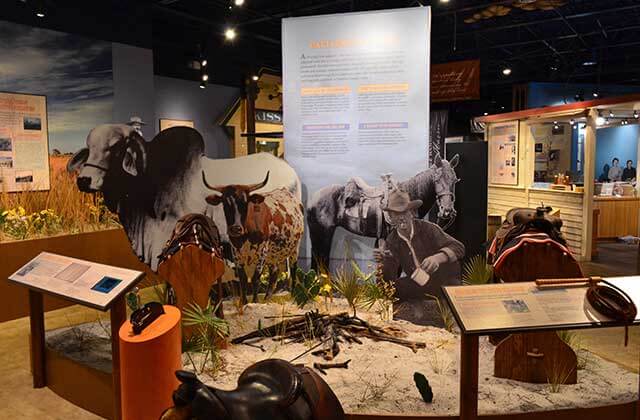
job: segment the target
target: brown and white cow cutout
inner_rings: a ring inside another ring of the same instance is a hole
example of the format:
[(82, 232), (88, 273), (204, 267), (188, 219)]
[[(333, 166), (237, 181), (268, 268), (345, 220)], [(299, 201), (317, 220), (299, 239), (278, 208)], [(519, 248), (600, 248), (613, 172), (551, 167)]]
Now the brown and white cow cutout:
[(273, 293), (276, 279), (281, 271), (297, 261), (298, 250), (304, 227), (302, 202), (285, 187), (261, 193), (256, 192), (268, 185), (269, 171), (263, 181), (255, 184), (216, 186), (209, 185), (203, 172), (203, 181), (206, 187), (217, 193), (206, 196), (206, 202), (214, 207), (222, 204), (227, 225), (227, 233), (233, 246), (241, 289), (241, 300), (246, 303), (247, 277), (247, 269), (255, 267), (252, 278), (253, 300), (257, 302), (259, 281), (263, 266), (269, 268), (270, 274), (265, 299), (269, 298)]

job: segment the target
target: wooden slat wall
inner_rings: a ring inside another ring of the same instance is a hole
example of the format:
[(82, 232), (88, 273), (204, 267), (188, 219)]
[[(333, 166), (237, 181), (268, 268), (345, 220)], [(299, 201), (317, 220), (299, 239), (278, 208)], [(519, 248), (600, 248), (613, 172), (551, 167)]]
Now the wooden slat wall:
[(505, 216), (507, 211), (515, 207), (525, 207), (534, 208), (540, 206), (541, 202), (556, 209), (560, 210), (560, 215), (563, 221), (563, 226), (562, 230), (575, 257), (580, 260), (584, 259), (582, 245), (581, 246), (584, 225), (583, 220), (583, 195), (569, 192), (561, 192), (490, 185), (488, 189), (488, 214), (498, 214)]

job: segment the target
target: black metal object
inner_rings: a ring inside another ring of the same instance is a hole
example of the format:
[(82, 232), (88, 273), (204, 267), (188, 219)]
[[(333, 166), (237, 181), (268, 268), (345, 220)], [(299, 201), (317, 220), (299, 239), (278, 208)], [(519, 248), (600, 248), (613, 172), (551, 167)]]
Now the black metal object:
[(158, 318), (165, 313), (162, 303), (156, 302), (149, 302), (139, 309), (133, 312), (130, 317), (130, 321), (132, 325), (134, 335), (139, 335), (141, 332)]

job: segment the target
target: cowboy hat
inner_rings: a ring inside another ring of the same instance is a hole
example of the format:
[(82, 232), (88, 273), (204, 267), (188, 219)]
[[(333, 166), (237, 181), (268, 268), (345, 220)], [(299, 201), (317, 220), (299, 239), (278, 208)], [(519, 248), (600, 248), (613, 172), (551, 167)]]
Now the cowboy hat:
[(144, 123), (141, 117), (137, 116), (131, 116), (129, 122), (126, 123), (126, 125), (132, 125), (137, 124), (142, 125), (146, 125), (145, 121)]
[(410, 200), (409, 194), (403, 191), (396, 190), (391, 192), (390, 193), (387, 201), (387, 205), (382, 209), (385, 211), (391, 211), (395, 212), (400, 213), (416, 209), (423, 204), (422, 200)]

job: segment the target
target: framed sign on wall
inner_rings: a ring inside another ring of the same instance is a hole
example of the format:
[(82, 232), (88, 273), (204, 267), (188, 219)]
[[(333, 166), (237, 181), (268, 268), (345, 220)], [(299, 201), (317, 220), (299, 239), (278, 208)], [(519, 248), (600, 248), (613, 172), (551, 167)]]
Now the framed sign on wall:
[(10, 192), (48, 190), (50, 185), (47, 106), (46, 96), (0, 92), (0, 191)]
[(194, 128), (194, 121), (190, 120), (169, 119), (161, 118), (160, 121), (160, 131), (173, 127), (180, 126)]
[(518, 185), (518, 139), (519, 121), (515, 121), (504, 123), (490, 125), (488, 135), (489, 157), (489, 184)]

